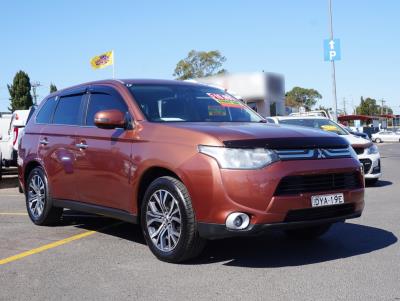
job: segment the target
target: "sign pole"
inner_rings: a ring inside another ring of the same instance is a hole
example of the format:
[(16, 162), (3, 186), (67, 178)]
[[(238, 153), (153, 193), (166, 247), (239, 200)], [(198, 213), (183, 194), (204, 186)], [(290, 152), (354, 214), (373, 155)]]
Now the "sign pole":
[[(332, 88), (334, 103), (334, 111), (335, 115), (334, 118), (336, 122), (337, 120), (337, 103), (336, 84), (335, 65), (335, 63), (333, 59), (331, 59), (332, 73)], [(328, 0), (329, 2), (329, 7), (330, 27), (330, 40), (333, 41), (333, 30), (332, 11), (332, 0)]]
[(114, 80), (115, 78), (115, 54), (113, 49), (112, 54), (113, 59), (112, 70), (112, 74)]

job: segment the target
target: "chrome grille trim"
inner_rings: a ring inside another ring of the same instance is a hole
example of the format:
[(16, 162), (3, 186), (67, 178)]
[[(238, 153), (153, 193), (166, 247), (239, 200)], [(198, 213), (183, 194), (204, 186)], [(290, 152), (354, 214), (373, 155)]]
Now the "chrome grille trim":
[(352, 157), (351, 151), (349, 147), (345, 148), (325, 148), (303, 149), (280, 149), (275, 151), (279, 157), (281, 161), (290, 160), (302, 160), (313, 159), (311, 160), (318, 159), (328, 159), (341, 158)]

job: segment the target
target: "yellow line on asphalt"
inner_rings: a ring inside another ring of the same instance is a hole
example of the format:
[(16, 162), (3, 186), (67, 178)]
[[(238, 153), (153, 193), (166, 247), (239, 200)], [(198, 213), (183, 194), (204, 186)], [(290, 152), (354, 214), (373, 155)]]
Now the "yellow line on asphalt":
[(44, 245), (40, 247), (29, 250), (3, 259), (0, 259), (0, 265), (6, 264), (23, 258), (32, 255), (51, 249), (71, 242), (77, 240), (87, 237), (96, 233), (99, 231), (118, 225), (123, 223), (124, 222), (119, 222), (102, 228), (97, 230), (98, 231), (90, 230), (70, 237)]

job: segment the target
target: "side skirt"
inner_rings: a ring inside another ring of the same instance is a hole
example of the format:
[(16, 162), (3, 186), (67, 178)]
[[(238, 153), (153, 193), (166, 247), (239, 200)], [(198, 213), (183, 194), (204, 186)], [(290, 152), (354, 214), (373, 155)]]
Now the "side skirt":
[(55, 207), (67, 208), (68, 209), (85, 212), (95, 214), (101, 215), (131, 223), (137, 224), (138, 220), (137, 216), (129, 213), (123, 210), (102, 206), (95, 205), (76, 201), (68, 200), (53, 199), (53, 203)]

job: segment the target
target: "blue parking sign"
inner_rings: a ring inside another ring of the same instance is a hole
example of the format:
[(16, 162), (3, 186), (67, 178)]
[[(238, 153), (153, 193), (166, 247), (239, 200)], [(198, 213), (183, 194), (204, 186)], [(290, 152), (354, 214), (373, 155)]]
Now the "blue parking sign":
[(341, 58), (340, 39), (335, 39), (329, 40), (331, 39), (325, 39), (324, 42), (324, 60), (327, 61), (333, 61), (340, 60)]

